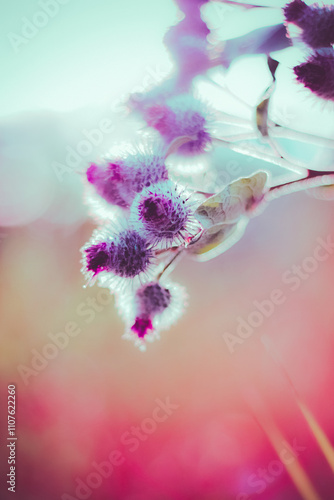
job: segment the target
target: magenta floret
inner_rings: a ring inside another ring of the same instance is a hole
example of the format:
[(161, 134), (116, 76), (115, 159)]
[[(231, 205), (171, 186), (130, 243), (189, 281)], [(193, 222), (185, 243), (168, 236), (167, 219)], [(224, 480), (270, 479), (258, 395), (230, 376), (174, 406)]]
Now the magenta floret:
[(322, 51), (318, 51), (305, 62), (295, 67), (294, 68), (294, 72), (297, 78), (298, 82), (302, 83), (305, 87), (309, 89), (319, 97), (328, 100), (334, 100), (334, 53), (330, 48)]

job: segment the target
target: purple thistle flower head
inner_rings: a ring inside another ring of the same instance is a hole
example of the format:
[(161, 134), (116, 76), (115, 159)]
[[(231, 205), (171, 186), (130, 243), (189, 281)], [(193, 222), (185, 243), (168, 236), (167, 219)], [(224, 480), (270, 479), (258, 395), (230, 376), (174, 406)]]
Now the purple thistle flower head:
[(152, 318), (157, 314), (161, 314), (170, 305), (171, 299), (171, 294), (169, 290), (163, 287), (157, 282), (155, 283), (150, 283), (146, 285), (138, 290), (135, 298), (138, 312), (134, 324), (131, 329), (139, 338), (143, 338), (148, 332), (148, 331), (153, 329), (151, 317)]
[(158, 282), (150, 282), (141, 286), (132, 294), (121, 293), (116, 296), (116, 303), (119, 311), (126, 323), (126, 331), (123, 337), (133, 341), (142, 350), (146, 350), (146, 343), (159, 338), (159, 332), (168, 328), (177, 321), (182, 314), (186, 305), (187, 299), (187, 295), (184, 288), (177, 284), (161, 280)]
[(285, 17), (288, 22), (297, 23), (304, 15), (308, 9), (308, 7), (303, 0), (293, 0), (293, 1), (287, 4), (283, 9), (283, 10)]
[(331, 47), (334, 42), (334, 6), (320, 7), (316, 5), (309, 7), (306, 13), (302, 18), (299, 25), (303, 29), (302, 39), (306, 44), (315, 49), (327, 47)]
[(155, 243), (163, 240), (168, 242), (175, 241), (179, 243), (186, 239), (190, 232), (195, 229), (194, 220), (192, 216), (193, 211), (189, 201), (189, 197), (181, 188), (171, 181), (155, 184), (153, 188), (147, 188), (137, 195), (131, 208), (132, 221), (141, 227), (148, 239)]
[(116, 242), (111, 242), (111, 270), (117, 275), (123, 277), (132, 278), (145, 271), (150, 263), (152, 252), (148, 245), (147, 240), (140, 234), (137, 231), (133, 230), (126, 230), (119, 233)]
[(161, 146), (151, 146), (150, 150), (145, 147), (138, 147), (133, 154), (129, 154), (126, 159), (125, 166), (125, 175), (128, 185), (131, 186), (133, 197), (145, 188), (168, 179), (168, 172), (165, 163), (165, 149)]
[(149, 126), (154, 127), (168, 143), (180, 136), (194, 136), (194, 140), (188, 142), (180, 147), (179, 152), (186, 154), (196, 154), (204, 152), (206, 148), (211, 142), (211, 138), (207, 129), (208, 111), (204, 103), (189, 95), (180, 95), (167, 99), (164, 104), (159, 104), (148, 107), (144, 112), (145, 118)]
[(86, 174), (88, 182), (94, 186), (97, 193), (109, 203), (123, 207), (128, 207), (128, 193), (125, 187), (124, 166), (121, 160), (116, 160), (113, 162), (108, 162), (104, 164), (91, 164), (87, 169)]
[(331, 49), (323, 49), (325, 50), (315, 52), (307, 61), (295, 67), (294, 68), (294, 72), (297, 78), (297, 81), (301, 83), (319, 97), (328, 100), (334, 101), (334, 51)]
[(146, 238), (134, 229), (130, 228), (122, 229), (117, 232), (113, 232), (110, 227), (106, 227), (95, 231), (91, 240), (81, 249), (83, 257), (82, 261), (83, 265), (82, 271), (89, 279), (94, 278), (99, 274), (100, 283), (113, 287), (129, 282), (138, 276), (146, 273), (152, 261), (153, 256), (153, 252)]
[(163, 136), (167, 137), (170, 133), (170, 123), (173, 117), (172, 113), (165, 104), (154, 104), (148, 107), (144, 112), (146, 121), (147, 121), (148, 125), (154, 128)]
[(116, 205), (123, 208), (128, 208), (131, 204), (136, 194), (146, 187), (157, 182), (168, 179), (168, 173), (165, 164), (165, 152), (163, 147), (159, 145), (158, 146), (145, 144), (124, 152), (119, 156), (100, 164), (91, 164), (86, 171), (86, 176), (89, 183), (94, 186), (96, 193), (110, 204)]
[(87, 271), (92, 271), (94, 276), (103, 271), (108, 271), (110, 268), (110, 249), (106, 242), (102, 242), (91, 246), (86, 249), (85, 248), (87, 263), (86, 262)]
[(316, 4), (309, 6), (300, 0), (295, 0), (284, 8), (284, 13), (288, 22), (292, 22), (302, 29), (302, 33), (301, 38), (305, 44), (315, 49), (329, 47), (334, 43), (334, 6), (320, 6)]

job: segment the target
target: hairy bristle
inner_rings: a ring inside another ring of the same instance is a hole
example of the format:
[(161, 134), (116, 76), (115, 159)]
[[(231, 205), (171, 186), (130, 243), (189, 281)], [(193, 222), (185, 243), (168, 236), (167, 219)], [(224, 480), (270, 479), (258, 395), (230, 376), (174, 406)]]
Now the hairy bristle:
[(183, 231), (187, 232), (187, 228), (191, 215), (192, 211), (186, 196), (180, 187), (170, 181), (166, 181), (155, 185), (153, 188), (146, 188), (137, 196), (131, 208), (131, 213), (133, 218), (133, 222), (137, 223), (143, 230), (147, 237), (153, 242), (165, 240), (166, 241), (172, 241), (180, 237), (182, 238)]
[(302, 18), (299, 24), (303, 31), (302, 34), (302, 39), (306, 44), (315, 49), (327, 47), (331, 47), (334, 42), (334, 7), (332, 6), (324, 7), (312, 6), (308, 8), (306, 13)]
[(318, 96), (327, 100), (334, 100), (334, 52), (329, 49), (327, 51), (317, 52), (313, 55), (305, 62), (295, 67), (294, 68), (294, 72), (297, 78), (298, 82), (302, 83), (305, 87), (309, 89)]
[(87, 257), (87, 271), (93, 271), (94, 275), (95, 275), (104, 270), (108, 270), (110, 261), (110, 258), (106, 243), (103, 242), (98, 244), (93, 245), (85, 250)]
[(287, 21), (295, 24), (302, 29), (302, 33), (301, 37), (304, 43), (315, 49), (329, 47), (334, 43), (334, 6), (320, 6), (316, 4), (309, 6), (305, 4), (302, 0), (294, 0), (283, 9)]
[(286, 5), (283, 9), (284, 14), (287, 21), (290, 22), (295, 23), (299, 21), (304, 15), (308, 8), (308, 6), (301, 0), (293, 0), (293, 1)]

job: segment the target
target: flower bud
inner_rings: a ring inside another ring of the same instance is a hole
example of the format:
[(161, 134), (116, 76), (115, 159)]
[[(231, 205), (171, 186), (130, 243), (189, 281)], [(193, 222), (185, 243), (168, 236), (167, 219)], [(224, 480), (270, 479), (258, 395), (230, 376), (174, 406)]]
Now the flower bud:
[(136, 277), (145, 275), (151, 263), (153, 256), (152, 250), (145, 237), (135, 230), (130, 228), (122, 229), (117, 232), (112, 231), (111, 227), (105, 227), (95, 231), (90, 241), (81, 249), (83, 257), (82, 261), (83, 265), (82, 271), (85, 276), (90, 279), (95, 278), (98, 274), (101, 279), (100, 284), (111, 287), (116, 290), (120, 286), (125, 285)]
[(159, 145), (153, 144), (135, 148), (129, 151), (126, 151), (121, 155), (97, 164), (91, 164), (88, 168), (86, 174), (88, 182), (93, 185), (97, 194), (109, 203), (115, 205), (125, 208), (130, 206), (136, 194), (146, 187), (168, 178), (168, 173), (165, 164), (165, 150)]
[(284, 7), (284, 13), (288, 22), (292, 22), (302, 29), (302, 33), (301, 37), (304, 43), (315, 49), (329, 47), (334, 43), (334, 10), (333, 6), (320, 6), (316, 4), (309, 6), (305, 4), (302, 0), (295, 0)]
[(117, 306), (120, 313), (126, 323), (126, 331), (123, 337), (133, 341), (142, 350), (146, 350), (146, 343), (159, 338), (159, 331), (167, 329), (179, 319), (183, 312), (186, 304), (187, 296), (184, 288), (177, 284), (169, 282), (161, 282), (151, 282), (141, 286), (132, 294), (126, 294), (122, 293), (117, 295)]
[(211, 142), (211, 138), (207, 129), (208, 111), (202, 102), (189, 95), (179, 95), (168, 99), (162, 104), (153, 105), (147, 108), (144, 112), (144, 116), (149, 126), (154, 127), (168, 143), (178, 137), (185, 136), (194, 136), (194, 140), (188, 142), (179, 148), (179, 152), (185, 154), (198, 154), (204, 152), (206, 148)]
[(153, 243), (161, 241), (181, 243), (191, 234), (196, 233), (199, 229), (199, 224), (196, 225), (195, 220), (192, 216), (193, 210), (189, 198), (184, 189), (170, 181), (166, 181), (145, 189), (137, 195), (131, 208), (131, 220), (146, 236)]
[(321, 51), (317, 51), (305, 62), (295, 67), (294, 68), (294, 72), (297, 78), (297, 81), (301, 83), (319, 97), (328, 100), (334, 100), (334, 53), (333, 49), (324, 49)]

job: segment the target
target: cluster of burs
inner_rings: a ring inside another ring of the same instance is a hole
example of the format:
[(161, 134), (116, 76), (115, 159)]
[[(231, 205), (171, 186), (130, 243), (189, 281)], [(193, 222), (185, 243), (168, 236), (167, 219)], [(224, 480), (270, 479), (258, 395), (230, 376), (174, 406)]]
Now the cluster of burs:
[(298, 27), (299, 33), (297, 39), (305, 44), (305, 48), (308, 54), (307, 60), (294, 68), (294, 72), (299, 82), (323, 99), (334, 101), (334, 6), (307, 5), (303, 0), (293, 0), (291, 3), (287, 4), (283, 10), (288, 26), (291, 24)]
[[(171, 326), (182, 313), (186, 300), (184, 288), (168, 279), (169, 272), (181, 254), (200, 253), (222, 243), (238, 229), (237, 219), (249, 209), (250, 199), (240, 197), (241, 201), (237, 207), (232, 207), (230, 220), (226, 221), (227, 210), (221, 210), (219, 231), (208, 231), (210, 206), (204, 202), (212, 193), (206, 194), (190, 188), (168, 166), (170, 158), (174, 158), (174, 165), (193, 165), (215, 145), (215, 111), (193, 93), (192, 83), (194, 78), (205, 73), (213, 66), (224, 65), (225, 55), (211, 50), (208, 41), (210, 30), (201, 15), (201, 7), (210, 0), (176, 0), (185, 17), (179, 23), (169, 29), (164, 38), (164, 42), (174, 63), (173, 73), (156, 87), (141, 95), (132, 94), (127, 102), (128, 110), (145, 123), (146, 133), (139, 134), (135, 143), (120, 147), (117, 151), (88, 166), (85, 177), (86, 197), (90, 212), (99, 225), (82, 249), (83, 272), (90, 286), (95, 282), (115, 295), (117, 307), (126, 324), (125, 337), (131, 339), (144, 351), (147, 342), (159, 337), (159, 332)], [(294, 68), (297, 80), (321, 97), (334, 100), (334, 61), (332, 44), (334, 40), (334, 9), (330, 7), (307, 6), (302, 0), (294, 0), (283, 8), (287, 28), (292, 23), (300, 29), (298, 43), (307, 44), (310, 52), (308, 60)], [(255, 177), (248, 182), (258, 192), (259, 201), (265, 186), (265, 177)], [(242, 186), (237, 185), (227, 188), (226, 200), (232, 189), (239, 192)], [(251, 200), (256, 198), (252, 192)]]

